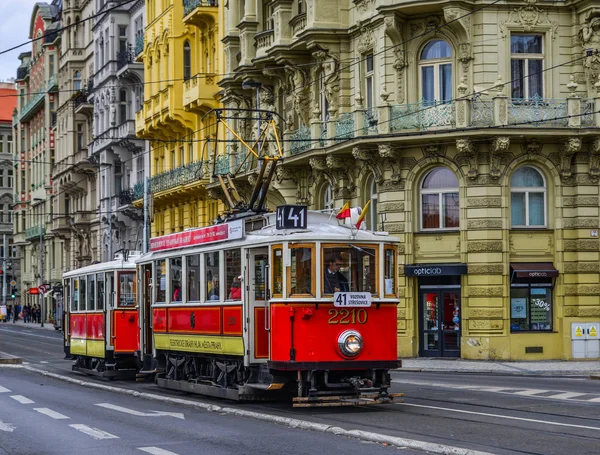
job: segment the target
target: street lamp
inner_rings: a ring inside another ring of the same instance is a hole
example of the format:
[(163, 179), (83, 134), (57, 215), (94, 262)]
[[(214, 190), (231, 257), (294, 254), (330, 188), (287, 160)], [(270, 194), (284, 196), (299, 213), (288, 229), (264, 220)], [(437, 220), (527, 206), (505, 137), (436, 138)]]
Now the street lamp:
[(39, 286), (38, 291), (39, 295), (41, 318), (41, 327), (44, 327), (45, 314), (43, 292), (42, 288), (43, 282), (43, 266), (44, 268), (43, 257), (44, 253), (43, 248), (43, 220), (45, 209), (45, 200), (41, 198), (33, 198), (33, 201), (42, 203), (42, 209), (40, 212), (40, 225), (39, 240), (40, 244), (39, 275)]

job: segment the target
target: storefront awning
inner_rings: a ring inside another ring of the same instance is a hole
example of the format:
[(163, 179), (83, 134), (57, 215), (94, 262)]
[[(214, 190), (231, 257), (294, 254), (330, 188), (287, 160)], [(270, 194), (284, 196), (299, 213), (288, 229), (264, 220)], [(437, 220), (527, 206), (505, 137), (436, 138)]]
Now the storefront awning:
[(514, 276), (518, 278), (550, 278), (557, 277), (559, 272), (553, 265), (552, 263), (511, 263), (511, 268)]

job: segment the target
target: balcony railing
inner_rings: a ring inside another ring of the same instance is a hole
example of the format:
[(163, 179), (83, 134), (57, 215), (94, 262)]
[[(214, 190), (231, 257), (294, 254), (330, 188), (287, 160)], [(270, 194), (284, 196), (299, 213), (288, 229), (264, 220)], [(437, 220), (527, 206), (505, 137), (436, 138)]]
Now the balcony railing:
[(539, 122), (547, 126), (561, 126), (565, 127), (568, 125), (567, 110), (567, 99), (546, 99), (536, 95), (528, 99), (510, 99), (508, 105), (508, 123), (523, 124), (529, 123), (534, 125)]
[(291, 139), (290, 152), (292, 155), (296, 154), (301, 153), (311, 148), (311, 136), (309, 126), (301, 125), (299, 129), (292, 133), (290, 139)]
[(132, 45), (128, 43), (127, 45), (127, 49), (123, 51), (119, 51), (117, 54), (117, 70), (119, 70), (127, 65), (135, 62), (136, 53), (135, 53)]
[(119, 202), (120, 206), (128, 205), (132, 203), (134, 199), (134, 190), (132, 189), (125, 189), (120, 192), (119, 197)]
[(218, 7), (218, 0), (183, 0), (184, 10), (184, 16), (186, 16), (192, 12), (195, 9), (199, 7)]
[(255, 42), (257, 50), (264, 49), (269, 47), (273, 44), (274, 38), (274, 30), (266, 30), (255, 35)]
[(292, 29), (292, 35), (295, 35), (299, 33), (305, 29), (307, 24), (306, 13), (302, 13), (297, 15), (290, 20), (289, 23)]
[[(196, 161), (168, 171), (166, 171), (151, 177), (148, 183), (149, 185), (148, 192), (153, 194), (197, 181), (204, 177), (205, 170), (203, 161)], [(143, 197), (143, 182), (141, 188), (137, 184), (134, 188), (134, 198), (137, 200), (141, 190), (141, 197)]]
[(136, 36), (135, 45), (135, 55), (137, 56), (143, 52), (145, 45), (144, 35), (140, 34)]
[(39, 91), (34, 94), (30, 99), (22, 108), (20, 112), (20, 122), (27, 118), (41, 105), (44, 100), (45, 96), (45, 92), (44, 87), (40, 87)]
[(56, 74), (53, 74), (49, 79), (48, 81), (47, 88), (48, 91), (51, 91), (58, 88), (58, 83), (57, 79)]
[(394, 132), (409, 129), (424, 130), (441, 127), (452, 127), (455, 125), (454, 102), (429, 102), (424, 100), (418, 103), (400, 105), (392, 106), (390, 124), (390, 130)]
[(28, 66), (26, 67), (19, 67), (17, 70), (17, 80), (21, 80), (26, 78), (30, 71), (30, 67)]
[(41, 235), (44, 236), (46, 232), (45, 227), (41, 226), (36, 226), (26, 229), (25, 234), (25, 238), (26, 240), (30, 240), (35, 238), (39, 238), (40, 234), (40, 230), (41, 231)]

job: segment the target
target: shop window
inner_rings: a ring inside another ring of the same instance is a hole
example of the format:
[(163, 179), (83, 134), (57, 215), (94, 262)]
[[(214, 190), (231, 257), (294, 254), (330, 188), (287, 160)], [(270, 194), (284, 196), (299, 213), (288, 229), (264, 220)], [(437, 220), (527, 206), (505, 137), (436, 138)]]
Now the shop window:
[(156, 290), (155, 299), (155, 303), (166, 303), (166, 262), (164, 259), (156, 261), (155, 265), (156, 269), (156, 277), (157, 281), (155, 284), (155, 292)]
[(424, 179), (420, 189), (422, 215), (421, 220), (422, 224), (421, 226), (422, 230), (441, 229), (455, 229), (459, 227), (459, 205), (458, 180), (454, 173), (448, 169), (440, 167), (435, 169), (428, 173)]
[(171, 295), (171, 302), (179, 302), (183, 300), (182, 277), (182, 260), (179, 256), (175, 258), (171, 258), (169, 262), (170, 271), (170, 281), (171, 285), (170, 289)]
[(219, 252), (211, 252), (204, 255), (205, 261), (206, 285), (207, 286), (206, 293), (206, 300), (211, 301), (217, 301), (221, 299), (219, 270)]
[(449, 44), (443, 40), (433, 40), (426, 44), (421, 53), (419, 64), (420, 73), (421, 98), (425, 104), (432, 104), (436, 102), (446, 102), (452, 100), (452, 50)]
[(511, 332), (534, 331), (552, 331), (553, 327), (552, 294), (552, 288), (550, 284), (540, 284), (530, 283), (528, 284), (513, 284), (511, 287), (510, 311), (511, 315), (511, 321), (510, 326)]
[(332, 294), (336, 292), (369, 292), (373, 294), (377, 294), (376, 282), (377, 258), (376, 249), (371, 246), (361, 245), (356, 245), (346, 246), (342, 247), (327, 247), (323, 248), (323, 275), (322, 290), (323, 294)]
[(543, 86), (543, 69), (544, 65), (543, 42), (542, 35), (536, 34), (513, 34), (511, 38), (511, 97), (517, 99), (528, 99), (534, 97), (543, 97), (544, 93)]
[(309, 246), (297, 245), (290, 245), (291, 269), (289, 274), (290, 280), (289, 295), (309, 295), (314, 297), (314, 290), (312, 285), (314, 281), (312, 275), (313, 265), (312, 267), (313, 248)]
[(546, 227), (546, 186), (545, 181), (541, 173), (533, 167), (525, 166), (517, 170), (511, 178), (511, 221), (512, 227)]
[(192, 302), (201, 300), (199, 282), (200, 284), (200, 255), (191, 255), (186, 258), (187, 265), (186, 272), (187, 277), (186, 292), (186, 300)]
[(227, 293), (227, 300), (241, 300), (242, 289), (241, 276), (241, 249), (225, 250), (225, 259), (226, 281), (225, 281)]

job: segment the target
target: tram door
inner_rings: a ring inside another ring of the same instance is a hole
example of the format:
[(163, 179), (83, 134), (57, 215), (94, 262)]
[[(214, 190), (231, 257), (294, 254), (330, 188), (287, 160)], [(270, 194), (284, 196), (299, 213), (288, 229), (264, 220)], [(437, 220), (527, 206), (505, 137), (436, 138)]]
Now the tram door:
[(151, 357), (152, 353), (152, 319), (151, 296), (152, 288), (151, 284), (152, 268), (152, 264), (144, 264), (138, 268), (139, 273), (138, 278), (141, 282), (138, 282), (139, 296), (139, 302), (140, 314), (139, 321), (141, 350), (142, 358)]
[(270, 322), (269, 311), (268, 258), (268, 248), (258, 248), (249, 250), (248, 260), (247, 281), (245, 288), (247, 297), (246, 299), (247, 317), (250, 322), (249, 336), (250, 362), (255, 362), (266, 361), (269, 357), (269, 338)]

